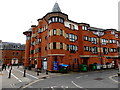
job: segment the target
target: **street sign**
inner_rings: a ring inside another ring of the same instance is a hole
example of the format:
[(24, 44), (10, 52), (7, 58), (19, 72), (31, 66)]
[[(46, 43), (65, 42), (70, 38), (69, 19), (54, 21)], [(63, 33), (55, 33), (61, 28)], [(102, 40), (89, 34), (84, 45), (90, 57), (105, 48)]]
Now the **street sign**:
[(53, 64), (53, 70), (58, 70), (58, 61), (54, 61)]

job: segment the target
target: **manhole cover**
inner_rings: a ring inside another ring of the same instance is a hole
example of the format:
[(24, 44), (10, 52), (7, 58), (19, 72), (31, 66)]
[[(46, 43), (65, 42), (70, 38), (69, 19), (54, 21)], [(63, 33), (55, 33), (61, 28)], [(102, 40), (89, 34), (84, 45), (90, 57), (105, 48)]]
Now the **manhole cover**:
[(93, 80), (103, 80), (103, 78), (96, 78)]

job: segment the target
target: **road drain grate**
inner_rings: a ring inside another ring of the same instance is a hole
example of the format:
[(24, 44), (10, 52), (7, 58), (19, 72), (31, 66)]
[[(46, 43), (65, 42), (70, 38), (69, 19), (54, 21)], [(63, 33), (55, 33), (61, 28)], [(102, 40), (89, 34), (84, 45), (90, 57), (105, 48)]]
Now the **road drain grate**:
[(93, 80), (103, 80), (103, 78), (96, 78)]

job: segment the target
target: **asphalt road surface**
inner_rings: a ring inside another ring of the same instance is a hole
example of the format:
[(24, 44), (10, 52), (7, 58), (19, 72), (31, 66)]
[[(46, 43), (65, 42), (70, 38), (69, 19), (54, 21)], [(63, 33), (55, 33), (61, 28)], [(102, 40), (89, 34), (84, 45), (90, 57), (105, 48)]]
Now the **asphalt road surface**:
[[(23, 77), (23, 70), (18, 70), (17, 67), (13, 67), (12, 72), (12, 74), (11, 79), (8, 79), (8, 75), (9, 69), (3, 71), (2, 80), (2, 88), (17, 88), (19, 87), (24, 88), (28, 90), (33, 90), (33, 88), (37, 90), (55, 90), (59, 88), (60, 90), (64, 90), (69, 88), (71, 90), (70, 88), (76, 88), (76, 90), (85, 89), (87, 90), (89, 87), (89, 89), (92, 88), (108, 88), (108, 90), (111, 90), (110, 87), (113, 90), (117, 90), (114, 88), (120, 88), (118, 87), (119, 85), (120, 87), (118, 78), (112, 78), (113, 76), (117, 74), (118, 70), (113, 69), (105, 70), (96, 71), (82, 72), (75, 72), (64, 74), (58, 74), (54, 77), (43, 78), (43, 79), (38, 78), (38, 77), (35, 72), (26, 72), (30, 74), (27, 75), (27, 77)], [(41, 89), (36, 89), (38, 88), (43, 88)]]
[(68, 74), (64, 74), (60, 76), (52, 78), (48, 78), (43, 80), (40, 80), (36, 82), (31, 84), (32, 85), (28, 85), (27, 87), (24, 88), (52, 88), (54, 90), (56, 88), (64, 88), (62, 89), (69, 88), (81, 88), (85, 89), (90, 88), (118, 88), (118, 83), (113, 80), (108, 77), (110, 77), (116, 74), (117, 74), (118, 71), (113, 69), (111, 70), (104, 70), (100, 71), (84, 72), (76, 73)]

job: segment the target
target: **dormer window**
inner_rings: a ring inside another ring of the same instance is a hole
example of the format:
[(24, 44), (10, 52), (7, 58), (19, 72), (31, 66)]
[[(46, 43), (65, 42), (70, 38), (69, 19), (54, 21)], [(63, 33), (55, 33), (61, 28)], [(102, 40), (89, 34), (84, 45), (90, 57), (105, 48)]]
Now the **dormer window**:
[(64, 21), (64, 19), (60, 17), (51, 17), (48, 21), (49, 24), (53, 22), (58, 22), (63, 23)]
[(54, 19), (56, 18), (52, 18), (52, 22), (56, 22), (55, 21)]
[(114, 35), (116, 33), (113, 31), (111, 31), (111, 34)]
[(82, 26), (82, 30), (87, 30), (87, 27), (86, 26)]

